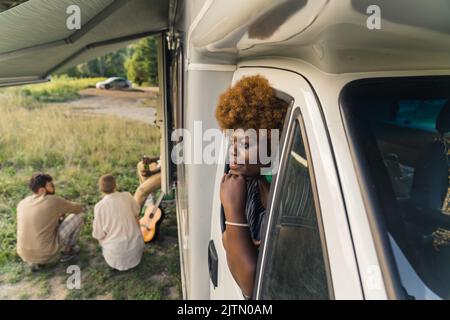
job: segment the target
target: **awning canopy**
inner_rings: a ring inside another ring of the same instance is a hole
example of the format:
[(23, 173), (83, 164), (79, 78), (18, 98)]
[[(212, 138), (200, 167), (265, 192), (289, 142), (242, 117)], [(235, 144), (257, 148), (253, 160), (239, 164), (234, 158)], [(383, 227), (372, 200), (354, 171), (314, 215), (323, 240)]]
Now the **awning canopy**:
[[(38, 81), (44, 79), (55, 71), (75, 65), (113, 51), (128, 44), (137, 39), (168, 30), (170, 26), (178, 18), (180, 1), (171, 0), (30, 0), (10, 9), (0, 13), (0, 86)], [(69, 30), (67, 26), (67, 19), (71, 16), (67, 12), (67, 8), (72, 5), (79, 5), (81, 16), (81, 30)]]

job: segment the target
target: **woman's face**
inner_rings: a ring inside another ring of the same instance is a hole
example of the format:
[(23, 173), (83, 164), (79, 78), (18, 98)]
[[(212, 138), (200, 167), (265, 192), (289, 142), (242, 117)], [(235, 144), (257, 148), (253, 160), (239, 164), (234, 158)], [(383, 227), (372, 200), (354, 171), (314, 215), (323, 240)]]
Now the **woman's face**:
[[(266, 167), (269, 165), (264, 165), (260, 163), (259, 154), (260, 144), (263, 142), (260, 142), (257, 135), (253, 132), (241, 130), (236, 130), (231, 137), (231, 140), (229, 152), (230, 168), (230, 173), (238, 175), (253, 176), (260, 175), (262, 167)], [(267, 140), (265, 137), (261, 140)]]

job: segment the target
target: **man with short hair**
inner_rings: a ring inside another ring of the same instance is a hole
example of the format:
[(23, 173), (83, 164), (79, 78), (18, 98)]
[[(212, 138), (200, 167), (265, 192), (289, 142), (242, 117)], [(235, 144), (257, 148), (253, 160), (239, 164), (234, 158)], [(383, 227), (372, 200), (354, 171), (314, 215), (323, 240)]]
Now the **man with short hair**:
[(104, 196), (102, 200), (96, 204), (94, 210), (93, 233), (93, 237), (99, 240), (105, 260), (109, 266), (120, 271), (128, 270), (136, 266), (140, 263), (144, 247), (144, 242), (138, 221), (139, 217), (140, 207), (133, 197), (129, 192), (118, 192), (114, 176), (108, 174), (100, 177), (98, 184), (100, 190)]
[(77, 239), (84, 223), (84, 215), (81, 213), (83, 208), (81, 204), (69, 201), (59, 196), (55, 195), (55, 187), (51, 176), (43, 173), (35, 173), (29, 181), (29, 188), (32, 190), (33, 194), (20, 201), (17, 208), (17, 251), (22, 260), (28, 263), (33, 271), (39, 270), (42, 265), (50, 262), (61, 250), (61, 262), (65, 262), (70, 260), (75, 257), (79, 250), (76, 246)]

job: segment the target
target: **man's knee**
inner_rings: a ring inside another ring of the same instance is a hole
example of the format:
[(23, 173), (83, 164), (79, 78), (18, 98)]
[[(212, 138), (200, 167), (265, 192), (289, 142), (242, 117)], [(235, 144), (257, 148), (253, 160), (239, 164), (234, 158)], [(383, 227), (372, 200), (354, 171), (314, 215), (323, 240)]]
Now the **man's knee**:
[(86, 214), (84, 213), (80, 213), (76, 215), (76, 216), (78, 223), (80, 226), (81, 227), (85, 224)]
[(145, 188), (146, 190), (145, 185), (144, 187), (141, 183), (141, 185), (139, 185), (135, 192), (136, 195), (140, 195), (145, 193)]
[(81, 213), (75, 214), (71, 213), (73, 214), (70, 214), (63, 220), (68, 221), (74, 219), (76, 219), (73, 221), (77, 221), (81, 223), (84, 223), (86, 215), (85, 213)]
[(75, 215), (80, 219), (84, 220), (86, 216), (86, 214), (82, 212), (83, 213), (81, 213)]

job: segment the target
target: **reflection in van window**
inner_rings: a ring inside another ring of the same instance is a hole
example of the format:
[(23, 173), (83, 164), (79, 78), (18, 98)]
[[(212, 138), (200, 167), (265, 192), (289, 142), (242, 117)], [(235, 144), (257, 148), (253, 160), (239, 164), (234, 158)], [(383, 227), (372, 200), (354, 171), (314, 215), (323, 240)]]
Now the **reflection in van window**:
[(393, 124), (406, 126), (429, 131), (435, 131), (435, 122), (439, 112), (447, 100), (444, 99), (420, 100), (416, 99), (414, 100), (404, 100), (398, 101), (398, 110), (393, 115)]
[(422, 283), (409, 283), (414, 277), (406, 277), (407, 268), (403, 269), (398, 265), (400, 275), (407, 294), (419, 299), (425, 298), (425, 294), (412, 293), (409, 288), (425, 287), (444, 299), (450, 299), (450, 191), (449, 187), (450, 163), (450, 79), (442, 78), (426, 79), (422, 78), (372, 83), (354, 83), (345, 88), (342, 95), (342, 109), (348, 121), (349, 137), (355, 144), (359, 160), (367, 169), (366, 173), (371, 185), (369, 198), (380, 207), (379, 213), (386, 223), (388, 231), (412, 267)]
[(266, 241), (266, 251), (267, 257), (263, 272), (261, 288), (261, 299), (306, 300), (330, 299), (324, 259), (324, 253), (320, 236), (317, 216), (307, 158), (298, 121), (296, 120), (292, 144), (284, 171), (279, 177), (281, 185), (280, 199), (275, 202), (268, 234)]

